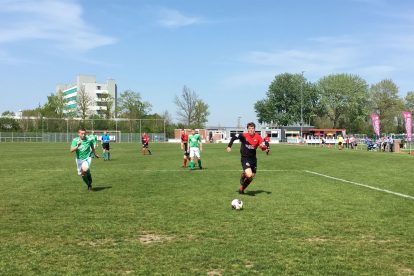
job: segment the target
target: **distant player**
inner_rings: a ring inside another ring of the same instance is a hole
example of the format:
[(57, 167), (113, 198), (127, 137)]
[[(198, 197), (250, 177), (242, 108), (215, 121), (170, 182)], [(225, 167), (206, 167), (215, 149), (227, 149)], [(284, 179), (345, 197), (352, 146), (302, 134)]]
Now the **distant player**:
[(265, 138), (264, 137), (264, 142), (267, 148), (266, 153), (266, 155), (268, 155), (270, 150), (270, 134), (267, 134)]
[(202, 169), (201, 159), (201, 155), (200, 153), (202, 150), (202, 142), (201, 138), (199, 134), (195, 132), (195, 129), (191, 129), (191, 133), (188, 137), (188, 144), (190, 151), (190, 155), (189, 153), (190, 159), (190, 169), (193, 170), (195, 169), (194, 158), (195, 155), (198, 159), (198, 163), (199, 169)]
[(142, 154), (145, 155), (148, 151), (149, 155), (152, 155), (151, 151), (149, 149), (149, 138), (146, 132), (144, 132), (141, 138), (142, 146)]
[(184, 128), (181, 132), (181, 140), (180, 147), (181, 145), (181, 150), (184, 150), (183, 163), (183, 164), (184, 169), (187, 165), (187, 161), (189, 157), (188, 137), (188, 134), (186, 134)]
[(110, 160), (110, 137), (107, 132), (107, 130), (104, 130), (104, 133), (101, 138), (101, 142), (103, 150), (103, 155), (104, 161), (106, 160)]
[(82, 176), (83, 181), (85, 182), (87, 186), (89, 191), (92, 191), (92, 176), (90, 171), (91, 161), (91, 153), (98, 158), (99, 158), (95, 151), (92, 140), (86, 138), (86, 132), (84, 128), (80, 128), (78, 131), (78, 137), (74, 138), (71, 143), (70, 152), (76, 152), (76, 160), (78, 175)]
[[(95, 150), (97, 148), (98, 140), (98, 136), (94, 134), (96, 133), (92, 130), (90, 135), (87, 136), (87, 139), (91, 140), (93, 144)], [(94, 155), (91, 151), (91, 157), (94, 158)]]
[(229, 153), (231, 150), (231, 148), (235, 140), (240, 140), (241, 144), (240, 148), (241, 158), (241, 162), (243, 170), (240, 181), (241, 187), (240, 185), (239, 192), (240, 194), (244, 194), (244, 191), (253, 180), (257, 169), (257, 165), (256, 150), (259, 146), (263, 151), (268, 150), (261, 136), (255, 133), (255, 123), (251, 122), (247, 124), (247, 133), (237, 134), (233, 136), (228, 145), (227, 150)]

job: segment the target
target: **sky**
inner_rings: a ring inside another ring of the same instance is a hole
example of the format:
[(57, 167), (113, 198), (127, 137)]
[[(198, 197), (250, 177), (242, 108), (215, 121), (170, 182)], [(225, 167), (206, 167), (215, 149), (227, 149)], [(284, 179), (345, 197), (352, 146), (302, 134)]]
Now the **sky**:
[(385, 79), (391, 79), (397, 84), (401, 98), (414, 89), (414, 1), (408, 0), (255, 0), (217, 0), (201, 1), (179, 0), (116, 0), (0, 0), (0, 112), (36, 108), (39, 104), (43, 105), (58, 83), (74, 83), (78, 74), (95, 74), (98, 83), (105, 82), (109, 78), (116, 79), (119, 94), (128, 89), (139, 92), (143, 100), (152, 103), (151, 113), (163, 113), (168, 110), (173, 120), (177, 120), (174, 98), (181, 95), (184, 85), (194, 91), (209, 107), (208, 126), (236, 126), (239, 120), (243, 124), (252, 121), (257, 122), (254, 103), (266, 97), (267, 90), (276, 75), (283, 73), (302, 73), (309, 81), (316, 82), (323, 76), (340, 73), (358, 74), (371, 85)]

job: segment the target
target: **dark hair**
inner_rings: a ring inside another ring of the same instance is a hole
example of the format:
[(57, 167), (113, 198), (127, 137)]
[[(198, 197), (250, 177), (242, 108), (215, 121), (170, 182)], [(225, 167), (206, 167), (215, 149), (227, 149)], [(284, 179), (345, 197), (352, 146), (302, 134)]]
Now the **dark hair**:
[(87, 130), (83, 127), (81, 127), (77, 130), (80, 131), (85, 131)]
[(255, 129), (256, 125), (252, 122), (250, 122), (247, 124), (247, 128), (252, 127), (254, 127)]

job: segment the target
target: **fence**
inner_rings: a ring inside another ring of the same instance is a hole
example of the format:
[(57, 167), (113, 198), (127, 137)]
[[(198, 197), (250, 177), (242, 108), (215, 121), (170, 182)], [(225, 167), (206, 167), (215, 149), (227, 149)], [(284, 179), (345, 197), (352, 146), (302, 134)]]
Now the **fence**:
[(63, 118), (25, 117), (21, 118), (5, 117), (0, 117), (0, 142), (68, 142), (77, 136), (78, 129), (82, 127), (89, 131), (96, 130), (101, 131), (103, 130), (114, 131), (117, 142), (141, 142), (141, 135), (146, 131), (151, 141), (158, 141), (162, 142), (167, 141), (166, 126), (166, 119), (126, 119), (122, 118), (110, 119), (91, 119)]

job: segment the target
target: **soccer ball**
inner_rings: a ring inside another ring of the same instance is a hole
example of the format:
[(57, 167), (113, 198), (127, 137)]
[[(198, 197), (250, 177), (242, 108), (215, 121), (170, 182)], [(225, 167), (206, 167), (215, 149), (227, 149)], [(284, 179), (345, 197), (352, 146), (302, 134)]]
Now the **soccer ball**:
[(233, 201), (232, 199), (231, 205), (233, 209), (240, 210), (243, 208), (243, 201), (242, 201), (238, 199), (234, 199)]

